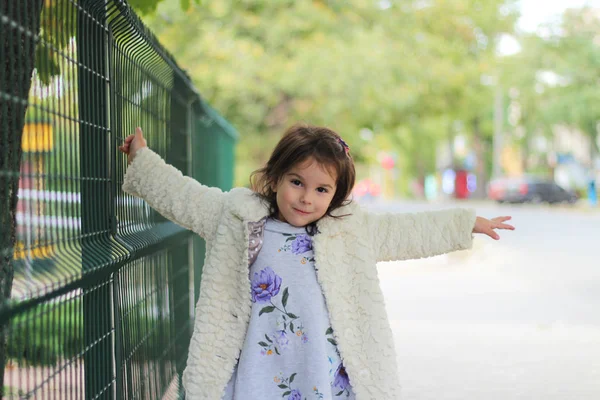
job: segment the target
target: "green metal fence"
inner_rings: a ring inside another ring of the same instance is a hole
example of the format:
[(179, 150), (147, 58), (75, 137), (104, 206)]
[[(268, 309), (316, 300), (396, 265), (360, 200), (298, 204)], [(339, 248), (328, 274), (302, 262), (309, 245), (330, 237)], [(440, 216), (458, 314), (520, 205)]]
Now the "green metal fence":
[(233, 178), (233, 150), (237, 135), (231, 126), (203, 101), (184, 72), (123, 0), (12, 0), (0, 2), (0, 251), (0, 362), (4, 398), (89, 399), (135, 398), (148, 399), (177, 396), (180, 391), (179, 378), (185, 364), (204, 251), (202, 240), (166, 220), (140, 200), (123, 193), (120, 189), (126, 168), (126, 158), (116, 150), (122, 138), (142, 125), (150, 147), (183, 172), (209, 185), (229, 189)]

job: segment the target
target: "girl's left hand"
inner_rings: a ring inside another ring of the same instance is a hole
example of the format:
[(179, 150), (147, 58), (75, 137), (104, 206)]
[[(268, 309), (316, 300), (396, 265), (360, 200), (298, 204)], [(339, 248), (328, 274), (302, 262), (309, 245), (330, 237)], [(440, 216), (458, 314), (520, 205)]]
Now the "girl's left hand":
[(511, 219), (511, 216), (504, 216), (493, 218), (490, 220), (477, 216), (474, 227), (472, 233), (478, 233), (485, 234), (492, 238), (499, 241), (500, 237), (493, 229), (515, 230), (514, 226), (503, 223), (506, 221)]

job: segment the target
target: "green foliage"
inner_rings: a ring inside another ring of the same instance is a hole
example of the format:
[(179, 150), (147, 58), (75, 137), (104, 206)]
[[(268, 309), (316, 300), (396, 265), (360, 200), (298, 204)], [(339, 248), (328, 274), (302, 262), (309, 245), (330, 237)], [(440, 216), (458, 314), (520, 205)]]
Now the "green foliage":
[[(534, 134), (542, 134), (551, 137), (553, 125), (565, 125), (577, 128), (589, 135), (594, 143), (598, 134), (597, 125), (600, 121), (600, 93), (597, 89), (600, 78), (600, 49), (597, 38), (600, 34), (600, 17), (592, 9), (583, 8), (568, 10), (559, 22), (546, 27), (547, 33), (543, 36), (531, 34), (521, 36), (522, 52), (508, 59), (504, 66), (504, 86), (518, 88), (519, 92), (518, 101), (522, 109), (521, 124), (525, 129), (523, 144)], [(598, 153), (592, 146), (591, 153)]]
[(2, 389), (2, 396), (6, 396), (7, 398), (11, 398), (11, 399), (16, 397), (21, 398), (25, 396), (25, 392), (24, 392), (20, 389), (15, 388), (10, 386), (3, 386)]
[[(143, 15), (151, 14), (155, 12), (158, 4), (165, 0), (127, 0), (128, 4), (132, 7), (139, 13)], [(191, 0), (179, 0), (179, 5), (183, 11), (188, 11), (191, 6)], [(201, 4), (201, 0), (194, 0), (195, 4), (199, 5)]]
[[(131, 0), (130, 4), (139, 12), (147, 14), (145, 20), (181, 66), (188, 70), (204, 99), (223, 114), (241, 133), (241, 142), (237, 148), (236, 185), (246, 185), (248, 174), (265, 161), (272, 146), (287, 126), (298, 120), (331, 126), (343, 135), (358, 163), (375, 163), (380, 149), (397, 153), (402, 174), (420, 177), (435, 170), (435, 147), (454, 133), (453, 126), (462, 126), (460, 133), (483, 144), (478, 155), (489, 167), (492, 143), (494, 94), (498, 86), (504, 92), (506, 105), (510, 101), (508, 93), (517, 89), (521, 115), (519, 123), (526, 135), (516, 141), (526, 147), (531, 136), (538, 132), (549, 134), (553, 125), (564, 124), (578, 127), (593, 137), (596, 133), (600, 96), (596, 89), (600, 64), (598, 19), (585, 9), (569, 11), (547, 36), (514, 32), (517, 0), (455, 0), (384, 2), (356, 0), (271, 1), (267, 0), (216, 0), (201, 3), (187, 1)], [(497, 54), (498, 38), (506, 33), (515, 35), (524, 50), (514, 56), (502, 57)], [(50, 38), (57, 48), (68, 45), (76, 30), (74, 23), (65, 23), (65, 34)], [(558, 86), (540, 82), (540, 76), (549, 71), (560, 78)], [(361, 139), (358, 132), (366, 127), (376, 134), (370, 143)], [(50, 76), (58, 72), (52, 60), (40, 55)], [(139, 82), (131, 78), (125, 90), (137, 91)], [(484, 85), (484, 77), (495, 77), (495, 85)]]
[(565, 14), (559, 32), (554, 33), (545, 43), (550, 54), (548, 66), (560, 77), (560, 83), (549, 91), (549, 111), (555, 122), (568, 122), (595, 138), (597, 134), (597, 125), (600, 120), (600, 93), (597, 88), (600, 81), (600, 48), (598, 44), (598, 38), (600, 34), (600, 17), (591, 9), (584, 8), (579, 10), (571, 10)]
[(52, 1), (45, 1), (40, 20), (40, 35), (42, 40), (36, 49), (36, 67), (40, 81), (48, 86), (52, 77), (60, 74), (60, 57), (57, 53), (66, 48), (70, 41), (76, 34), (77, 25), (76, 14), (72, 11), (72, 3), (68, 0), (56, 0)]
[(83, 318), (81, 312), (81, 302), (78, 298), (71, 301), (65, 301), (55, 304), (44, 304), (39, 306), (30, 313), (22, 314), (11, 320), (10, 334), (7, 346), (7, 354), (8, 358), (25, 361), (31, 365), (54, 365), (61, 359), (67, 359), (77, 355), (83, 350)]
[[(491, 114), (493, 99), (490, 89), (480, 84), (480, 76), (495, 68), (496, 35), (511, 31), (515, 20), (514, 1), (496, 0), (489, 1), (471, 0), (424, 2), (391, 2), (388, 7), (382, 7), (380, 2), (348, 1), (237, 1), (213, 0), (186, 13), (168, 3), (162, 4), (147, 23), (193, 78), (204, 97), (242, 132), (238, 153), (237, 184), (245, 184), (249, 172), (264, 162), (273, 144), (287, 126), (299, 120), (331, 126), (342, 134), (349, 144), (356, 159), (362, 162), (375, 162), (378, 148), (360, 139), (359, 132), (363, 127), (374, 131), (376, 137), (387, 136), (386, 149), (398, 151), (412, 169), (428, 172), (434, 169), (434, 143), (447, 135), (447, 127), (440, 122)], [(412, 136), (418, 136), (419, 142), (412, 142)], [(406, 131), (409, 135), (396, 135)]]
[[(56, 365), (62, 361), (82, 356), (85, 350), (84, 333), (83, 306), (81, 298), (76, 298), (53, 303), (39, 305), (29, 312), (18, 316), (11, 320), (9, 330), (9, 339), (7, 343), (7, 358), (29, 365)], [(168, 326), (172, 323), (167, 319), (160, 319), (134, 313), (129, 313), (121, 323), (127, 327), (123, 332), (125, 343), (132, 343), (136, 352), (136, 361), (140, 362), (157, 359), (164, 357), (164, 348), (152, 348), (153, 339), (141, 341), (151, 330), (155, 336), (161, 331), (155, 328)]]
[[(72, 0), (54, 0), (50, 1), (45, 1), (41, 16), (40, 33), (41, 39), (41, 44), (36, 47), (36, 69), (40, 80), (43, 84), (48, 85), (53, 77), (60, 75), (61, 71), (60, 54), (76, 37), (77, 33), (77, 18), (78, 14), (73, 6)], [(137, 12), (143, 15), (151, 14), (155, 11), (159, 3), (165, 0), (128, 0), (127, 3)], [(189, 10), (191, 6), (191, 0), (180, 0), (180, 6), (182, 10)], [(194, 0), (196, 5), (200, 5), (202, 0)]]

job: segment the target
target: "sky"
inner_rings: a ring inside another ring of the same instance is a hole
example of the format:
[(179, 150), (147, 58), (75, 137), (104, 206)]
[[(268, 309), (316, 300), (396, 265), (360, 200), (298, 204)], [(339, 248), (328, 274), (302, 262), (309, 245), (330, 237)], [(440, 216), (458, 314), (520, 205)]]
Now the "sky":
[[(566, 9), (571, 8), (582, 7), (586, 5), (600, 9), (600, 0), (520, 0), (520, 5), (521, 17), (517, 25), (519, 30), (532, 32), (536, 30), (540, 25), (553, 20), (560, 16)], [(504, 36), (499, 45), (499, 53), (507, 55), (516, 53), (520, 50), (520, 46), (514, 38)]]
[(600, 8), (600, 0), (521, 0), (521, 18), (518, 24), (519, 28), (529, 31), (534, 31), (538, 25), (554, 18), (559, 15), (568, 8), (580, 7), (587, 5), (597, 8)]

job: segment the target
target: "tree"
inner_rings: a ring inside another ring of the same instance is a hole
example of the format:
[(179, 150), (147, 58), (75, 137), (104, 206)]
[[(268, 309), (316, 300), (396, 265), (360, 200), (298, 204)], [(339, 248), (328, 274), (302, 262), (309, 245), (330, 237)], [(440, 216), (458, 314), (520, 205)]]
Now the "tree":
[(530, 143), (540, 137), (553, 138), (555, 127), (561, 125), (579, 129), (591, 138), (590, 156), (592, 160), (597, 156), (598, 126), (600, 119), (600, 95), (596, 89), (597, 83), (600, 78), (600, 51), (597, 44), (597, 39), (600, 32), (600, 16), (597, 11), (587, 8), (567, 10), (559, 21), (547, 24), (544, 28), (544, 34), (525, 33), (520, 35), (519, 39), (522, 49), (519, 53), (508, 58), (501, 68), (503, 86), (518, 90), (518, 102), (520, 110), (519, 133), (513, 140), (521, 146), (525, 170), (533, 168), (529, 161), (531, 153)]
[[(463, 126), (466, 134), (472, 138), (477, 160), (476, 170), (478, 181), (478, 189), (477, 196), (482, 197), (487, 173), (485, 167), (488, 150), (487, 144), (491, 141), (491, 129), (493, 92), (491, 88), (482, 84), (482, 77), (498, 74), (498, 66), (497, 43), (501, 34), (512, 33), (517, 15), (514, 1), (497, 1), (462, 0), (432, 2), (429, 6), (421, 7), (414, 11), (413, 16), (417, 30), (414, 43), (421, 70), (417, 75), (420, 79), (419, 85), (425, 86), (425, 90), (420, 90), (418, 100), (414, 105), (413, 111), (417, 120), (422, 121), (418, 126), (422, 127), (427, 126), (427, 119), (438, 120), (437, 135), (431, 135), (421, 142), (429, 146), (440, 141), (452, 140), (454, 125)], [(424, 172), (430, 173), (435, 171), (432, 167), (417, 174), (422, 178)], [(412, 129), (413, 135), (422, 136), (420, 131)], [(413, 153), (420, 154), (422, 150), (413, 149)], [(412, 159), (419, 164), (420, 159)]]
[(572, 9), (565, 12), (560, 25), (546, 41), (549, 56), (545, 67), (557, 75), (557, 83), (548, 89), (549, 104), (548, 109), (548, 115), (555, 124), (563, 123), (577, 128), (588, 135), (591, 141), (590, 156), (592, 162), (598, 154), (598, 141), (600, 117), (600, 94), (596, 88), (600, 79), (600, 50), (598, 46), (598, 37), (600, 37), (600, 13), (594, 9), (585, 7), (578, 9)]
[(549, 100), (541, 78), (548, 62), (549, 55), (544, 39), (533, 33), (522, 33), (519, 37), (521, 51), (506, 58), (500, 66), (499, 84), (505, 94), (513, 93), (511, 100), (516, 106), (518, 120), (512, 121), (512, 133), (504, 145), (511, 145), (516, 148), (520, 148), (522, 171), (530, 171), (542, 167), (529, 162), (534, 158), (530, 157), (532, 151), (531, 144), (541, 136), (548, 136), (552, 129), (551, 119), (547, 112)]
[[(71, 2), (64, 0), (22, 0), (20, 1), (0, 1), (0, 15), (12, 23), (0, 22), (0, 106), (0, 149), (2, 149), (0, 163), (0, 248), (2, 252), (0, 260), (0, 302), (5, 307), (10, 299), (14, 274), (13, 255), (16, 237), (16, 211), (22, 153), (21, 144), (28, 99), (35, 67), (38, 77), (42, 83), (49, 83), (52, 77), (60, 74), (60, 64), (56, 59), (56, 51), (61, 49), (71, 41), (75, 35), (77, 20), (77, 11), (73, 11)], [(161, 0), (132, 0), (133, 5), (143, 12), (152, 12)], [(0, 338), (0, 376), (4, 376), (6, 341), (4, 334)], [(181, 6), (187, 9), (190, 5), (189, 0), (180, 0)]]
[[(511, 8), (512, 0), (408, 1), (399, 2), (329, 1), (238, 2), (214, 0), (184, 13), (164, 2), (147, 21), (167, 48), (177, 55), (178, 60), (189, 72), (203, 96), (243, 133), (237, 156), (236, 176), (238, 185), (246, 184), (248, 173), (266, 160), (269, 148), (263, 143), (276, 141), (284, 127), (297, 120), (332, 126), (342, 134), (359, 162), (374, 162), (377, 148), (362, 141), (358, 133), (365, 127), (375, 132), (373, 144), (399, 152), (401, 165), (410, 173), (433, 172), (435, 152), (423, 149), (434, 149), (436, 143), (447, 135), (447, 125), (456, 119), (466, 118), (465, 109), (475, 103), (473, 92), (487, 90), (479, 84), (481, 72), (491, 68), (496, 36), (499, 32), (512, 31), (515, 15)], [(492, 98), (484, 104), (486, 113)]]
[[(13, 251), (16, 238), (16, 212), (21, 156), (21, 140), (27, 106), (22, 100), (27, 99), (31, 83), (31, 76), (34, 66), (36, 46), (34, 38), (22, 31), (14, 30), (6, 23), (0, 23), (0, 59), (3, 64), (0, 68), (0, 90), (2, 95), (0, 99), (0, 126), (3, 132), (0, 136), (0, 146), (2, 150), (0, 162), (0, 239), (1, 256), (0, 261), (0, 302), (4, 305), (10, 299), (14, 270), (12, 265)], [(27, 33), (39, 32), (43, 0), (26, 0), (18, 2), (8, 2), (4, 1), (0, 3), (0, 14), (7, 17), (26, 29)], [(0, 377), (4, 377), (6, 346), (5, 329), (0, 337)]]

